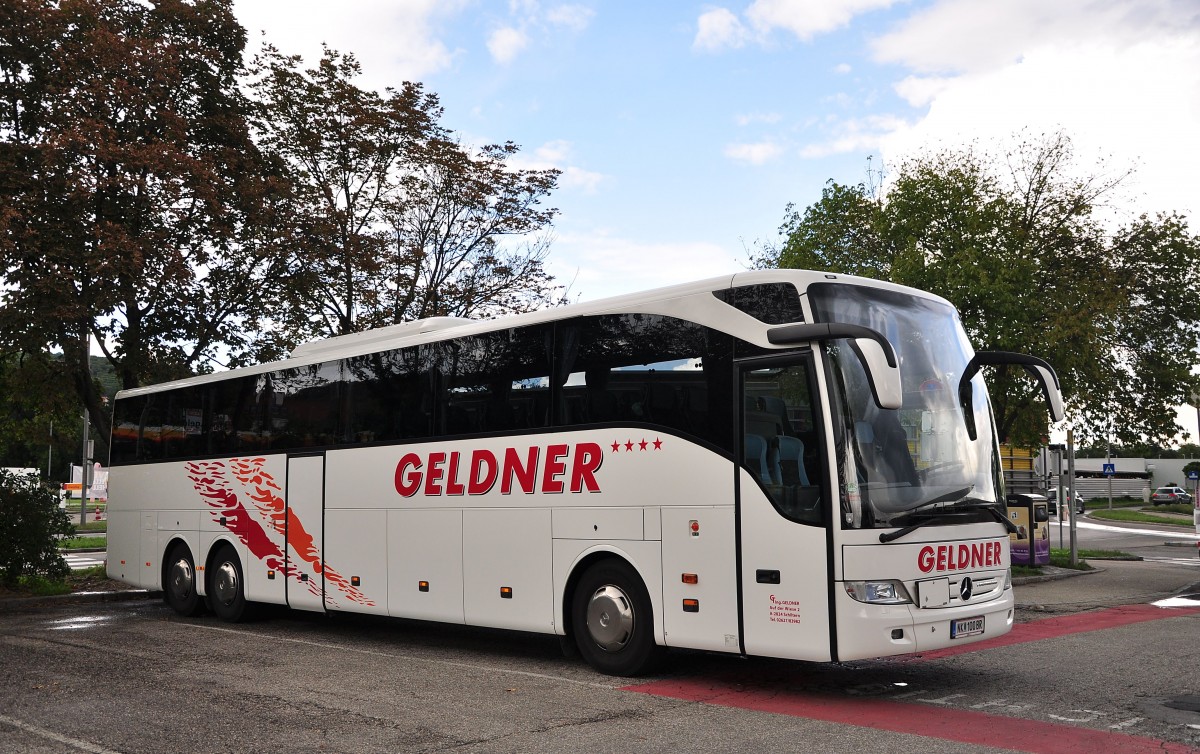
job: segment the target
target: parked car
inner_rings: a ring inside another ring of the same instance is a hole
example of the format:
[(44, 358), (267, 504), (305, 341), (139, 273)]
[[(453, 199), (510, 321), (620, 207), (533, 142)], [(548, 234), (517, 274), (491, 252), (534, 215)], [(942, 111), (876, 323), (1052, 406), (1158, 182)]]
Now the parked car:
[[(1058, 489), (1050, 489), (1047, 494), (1048, 508), (1050, 515), (1057, 516), (1057, 501)], [(1085, 509), (1084, 505), (1085, 503), (1084, 499), (1078, 491), (1074, 491), (1073, 498), (1077, 514), (1083, 514)], [(1068, 489), (1066, 497), (1072, 498), (1072, 492)]]
[(1152, 503), (1156, 506), (1163, 504), (1190, 504), (1192, 501), (1192, 497), (1187, 491), (1180, 487), (1174, 486), (1164, 486), (1156, 489), (1151, 497)]

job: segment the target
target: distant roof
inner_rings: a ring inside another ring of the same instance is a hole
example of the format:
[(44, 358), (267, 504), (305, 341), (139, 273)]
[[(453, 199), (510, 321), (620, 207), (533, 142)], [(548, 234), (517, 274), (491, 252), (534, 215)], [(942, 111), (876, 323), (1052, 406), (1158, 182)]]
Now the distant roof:
[(1076, 473), (1085, 472), (1092, 472), (1101, 473), (1106, 463), (1114, 463), (1114, 470), (1116, 474), (1129, 473), (1143, 474), (1147, 472), (1147, 458), (1114, 458), (1110, 459), (1100, 458), (1096, 459), (1088, 458), (1075, 458), (1075, 465)]

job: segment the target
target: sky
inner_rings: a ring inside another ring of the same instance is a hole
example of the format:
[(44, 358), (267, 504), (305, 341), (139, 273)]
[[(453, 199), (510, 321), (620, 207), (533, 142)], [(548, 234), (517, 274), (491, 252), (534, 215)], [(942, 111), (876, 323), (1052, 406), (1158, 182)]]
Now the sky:
[[(588, 300), (741, 271), (757, 243), (775, 241), (788, 203), (803, 208), (817, 200), (828, 179), (852, 185), (910, 155), (974, 142), (996, 151), (1017, 135), (1064, 132), (1073, 140), (1080, 169), (1089, 170), (1102, 158), (1113, 171), (1132, 166), (1136, 174), (1122, 186), (1122, 205), (1129, 213), (1176, 211), (1195, 218), (1200, 203), (1200, 0), (718, 0), (714, 2), (601, 0), (235, 0), (234, 12), (250, 35), (250, 52), (264, 41), (315, 64), (323, 44), (357, 57), (364, 68), (358, 85), (376, 90), (414, 80), (438, 95), (445, 110), (442, 123), (470, 144), (513, 141), (521, 146), (518, 165), (564, 171), (548, 204), (559, 209), (547, 268), (576, 300)], [(1195, 430), (1195, 415), (1180, 415)]]

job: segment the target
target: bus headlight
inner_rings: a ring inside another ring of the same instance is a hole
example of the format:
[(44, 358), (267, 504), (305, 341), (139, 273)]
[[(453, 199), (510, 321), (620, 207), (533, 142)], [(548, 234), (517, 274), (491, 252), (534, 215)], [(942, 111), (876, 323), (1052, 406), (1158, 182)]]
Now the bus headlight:
[(1011, 568), (1007, 568), (1005, 573), (1003, 585), (1003, 590), (1008, 590), (1012, 588), (1012, 579)]
[(874, 604), (907, 604), (913, 602), (902, 582), (893, 580), (887, 581), (848, 581), (843, 583), (848, 595), (856, 601)]

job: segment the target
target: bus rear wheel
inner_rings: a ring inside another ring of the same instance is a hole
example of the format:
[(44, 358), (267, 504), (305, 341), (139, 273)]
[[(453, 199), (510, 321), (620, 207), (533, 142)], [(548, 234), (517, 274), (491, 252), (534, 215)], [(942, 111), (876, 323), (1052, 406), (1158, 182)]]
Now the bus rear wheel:
[(163, 590), (165, 602), (178, 614), (185, 617), (197, 616), (203, 610), (203, 603), (197, 592), (196, 571), (193, 558), (188, 547), (181, 543), (176, 543), (169, 551), (165, 562)]
[(585, 660), (595, 669), (605, 674), (621, 676), (635, 676), (651, 671), (660, 661), (663, 651), (654, 641), (653, 616), (648, 593), (638, 573), (626, 561), (611, 559), (593, 564), (584, 572), (575, 589), (572, 605), (572, 626), (576, 643)]
[(220, 547), (213, 559), (208, 574), (208, 598), (211, 609), (219, 618), (227, 622), (239, 622), (247, 618), (247, 604), (245, 596), (243, 571), (235, 549), (226, 543)]

